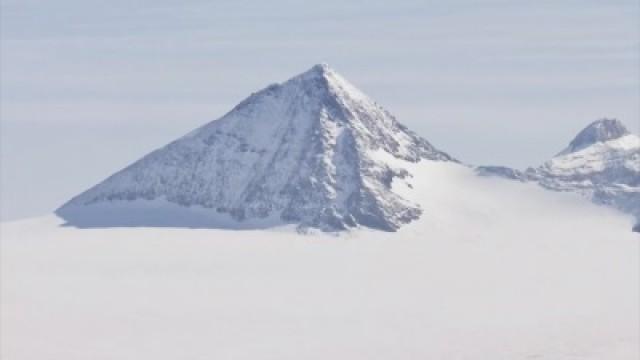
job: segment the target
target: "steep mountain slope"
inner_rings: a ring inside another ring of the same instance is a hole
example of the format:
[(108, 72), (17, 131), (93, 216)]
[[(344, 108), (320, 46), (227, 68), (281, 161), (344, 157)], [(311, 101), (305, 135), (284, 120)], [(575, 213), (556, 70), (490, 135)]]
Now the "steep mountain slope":
[(570, 142), (569, 146), (544, 164), (536, 168), (530, 168), (523, 172), (503, 167), (481, 167), (477, 170), (482, 174), (497, 175), (522, 181), (534, 181), (551, 190), (576, 192), (599, 204), (610, 205), (635, 216), (640, 222), (640, 137), (629, 132), (619, 120), (611, 119), (601, 119), (590, 124), (584, 129)]
[(272, 85), (252, 95), (220, 119), (212, 122), (152, 153), (71, 200), (56, 212), (71, 224), (82, 227), (118, 225), (180, 226), (183, 219), (189, 227), (266, 227), (282, 223), (290, 223), (327, 230), (340, 230), (348, 227), (363, 226), (390, 231), (417, 218), (422, 213), (418, 205), (392, 191), (391, 186), (395, 181), (410, 185), (411, 174), (401, 167), (394, 166), (392, 159), (413, 162), (424, 160), (453, 161), (450, 156), (438, 150), (399, 123), (393, 116), (323, 63), (281, 84)]

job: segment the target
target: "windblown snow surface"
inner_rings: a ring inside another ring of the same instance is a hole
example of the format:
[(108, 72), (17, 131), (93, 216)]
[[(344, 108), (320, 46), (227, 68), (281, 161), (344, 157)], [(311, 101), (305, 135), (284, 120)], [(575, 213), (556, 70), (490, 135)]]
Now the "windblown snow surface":
[(413, 174), (413, 189), (394, 182), (394, 192), (421, 205), (422, 216), (392, 233), (360, 228), (334, 235), (316, 231), (301, 236), (292, 225), (259, 230), (159, 228), (102, 228), (81, 229), (60, 226), (64, 221), (54, 216), (2, 224), (2, 309), (1, 356), (6, 360), (81, 359), (350, 359), (639, 359), (639, 235), (629, 231), (632, 219), (610, 208), (594, 206), (577, 194), (549, 192), (532, 183), (521, 183), (495, 177), (476, 176), (474, 170), (452, 162), (407, 162), (393, 158)]

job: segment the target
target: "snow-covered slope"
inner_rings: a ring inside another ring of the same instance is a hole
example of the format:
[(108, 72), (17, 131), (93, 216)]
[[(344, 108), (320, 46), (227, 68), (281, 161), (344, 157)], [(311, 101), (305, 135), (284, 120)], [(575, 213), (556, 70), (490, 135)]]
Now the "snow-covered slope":
[(576, 194), (548, 191), (534, 184), (477, 176), (472, 169), (450, 162), (421, 161), (416, 163), (397, 160), (393, 163), (413, 174), (414, 189), (392, 186), (399, 196), (408, 197), (422, 208), (423, 216), (393, 232), (358, 229), (335, 236), (319, 232), (302, 236), (289, 227), (239, 231), (218, 229), (134, 228), (82, 229), (58, 226), (62, 221), (53, 217), (0, 224), (1, 358), (14, 360), (189, 359), (311, 359), (382, 359), (635, 360), (639, 358), (638, 306), (640, 241), (637, 234), (628, 231), (630, 219), (609, 208), (596, 206)]
[(327, 230), (338, 230), (359, 225), (384, 230), (395, 230), (402, 225), (418, 218), (422, 210), (417, 204), (391, 190), (391, 183), (398, 182), (411, 183), (411, 174), (403, 168), (391, 164), (398, 159), (416, 162), (423, 159), (449, 161), (453, 159), (401, 125), (393, 116), (323, 63), (281, 84), (272, 85), (252, 95), (223, 117), (150, 154), (73, 199), (57, 211), (69, 224), (82, 227), (124, 225), (258, 228), (290, 223)]
[(503, 167), (481, 167), (477, 170), (483, 174), (497, 175), (523, 181), (534, 181), (551, 190), (576, 192), (591, 199), (596, 203), (610, 205), (633, 215), (640, 223), (640, 136), (630, 133), (619, 120), (603, 119), (592, 123), (580, 132), (565, 150), (537, 168), (530, 168), (523, 172)]

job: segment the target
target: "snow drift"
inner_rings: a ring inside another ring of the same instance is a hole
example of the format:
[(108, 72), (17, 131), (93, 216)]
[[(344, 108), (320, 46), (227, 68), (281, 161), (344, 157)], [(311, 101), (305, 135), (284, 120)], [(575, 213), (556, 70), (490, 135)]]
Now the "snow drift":
[(610, 208), (593, 205), (576, 194), (547, 191), (533, 183), (522, 183), (494, 177), (479, 177), (470, 169), (453, 163), (425, 161), (400, 163), (413, 175), (414, 188), (393, 188), (401, 196), (408, 196), (421, 207), (424, 215), (392, 233), (363, 228), (334, 235), (322, 231), (300, 236), (293, 225), (256, 230), (160, 228), (131, 228), (83, 229), (59, 226), (63, 221), (53, 217), (1, 224), (1, 277), (2, 320), (0, 358), (20, 360), (35, 359), (95, 360), (120, 359), (358, 359), (475, 359), (636, 360), (640, 354), (638, 324), (640, 245), (638, 234), (628, 231), (632, 220)]

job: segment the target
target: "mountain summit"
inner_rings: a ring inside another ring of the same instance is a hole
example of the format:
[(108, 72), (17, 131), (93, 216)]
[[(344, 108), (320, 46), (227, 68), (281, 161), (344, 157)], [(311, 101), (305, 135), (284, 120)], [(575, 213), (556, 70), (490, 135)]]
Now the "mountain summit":
[(410, 187), (411, 174), (401, 165), (422, 160), (455, 161), (449, 155), (436, 149), (428, 142), (403, 126), (388, 112), (325, 64), (319, 64), (283, 83), (271, 85), (247, 98), (222, 117), (153, 152), (71, 200), (56, 211), (70, 225), (82, 227), (107, 226), (181, 226), (252, 228), (291, 224), (331, 231), (360, 226), (392, 231), (421, 216), (420, 206), (397, 194), (394, 188), (400, 184)]
[(617, 139), (626, 135), (631, 134), (620, 120), (614, 119), (608, 119), (604, 118), (593, 122), (581, 131), (578, 134), (570, 143), (568, 147), (558, 155), (562, 155), (581, 150), (596, 143)]

